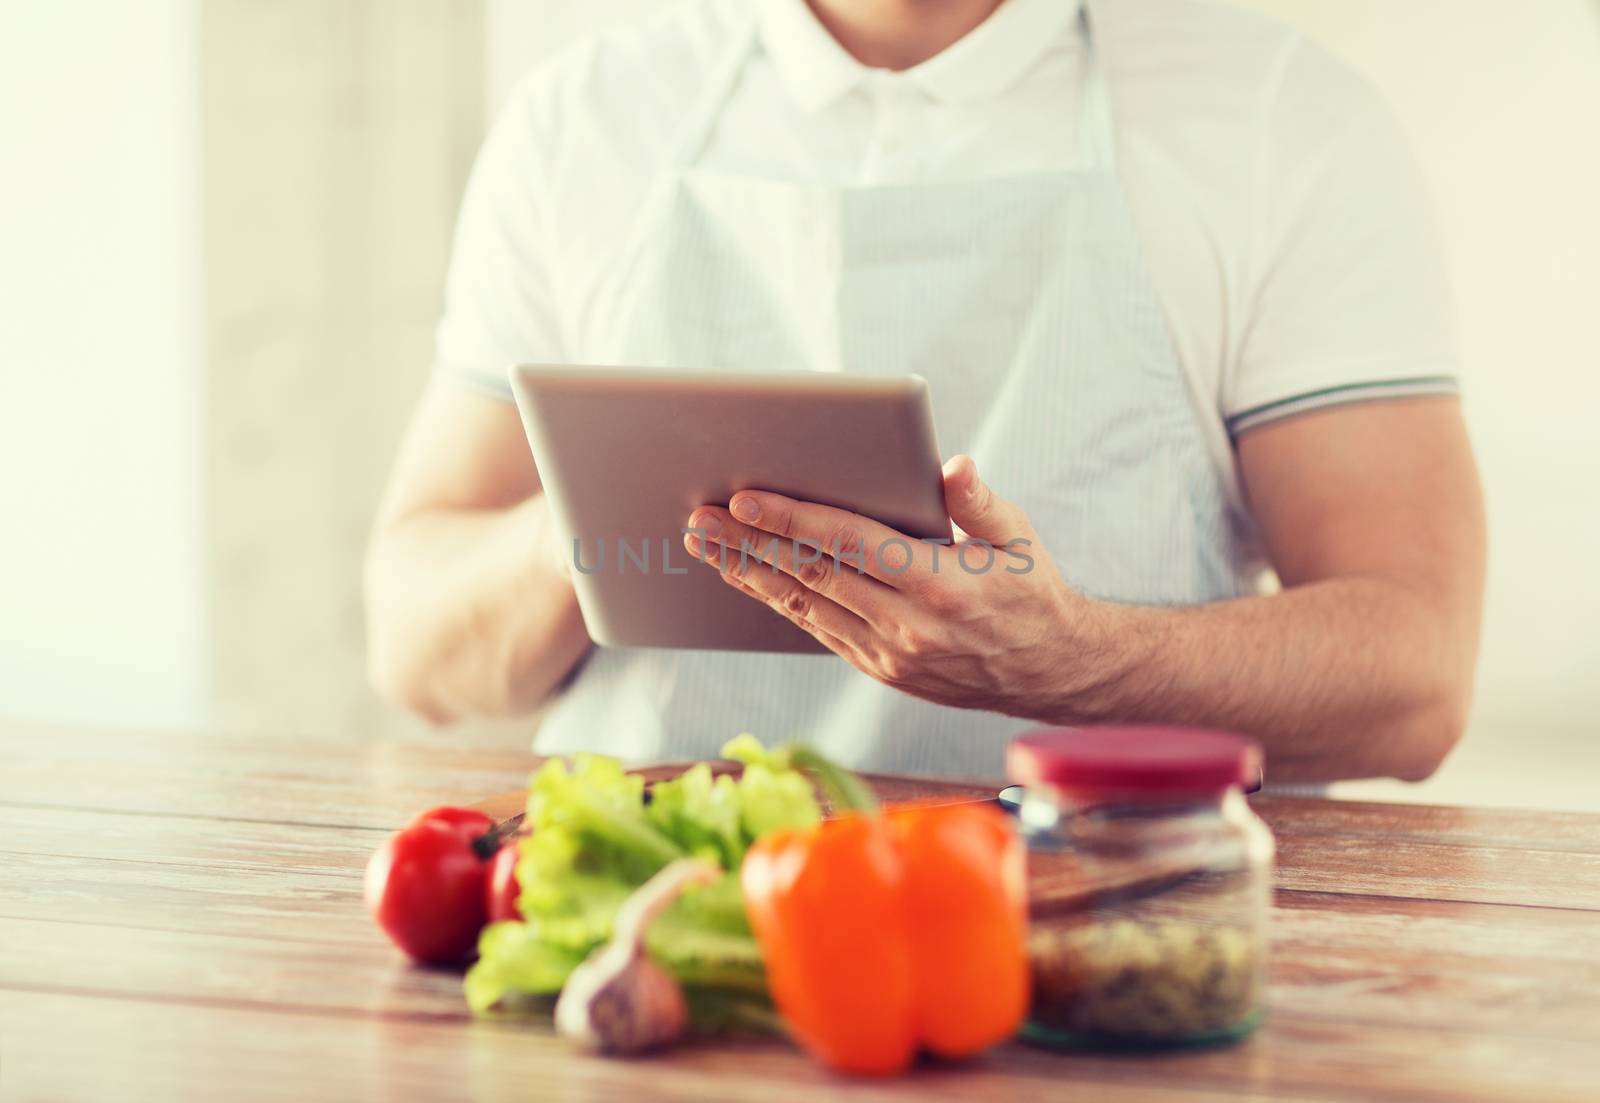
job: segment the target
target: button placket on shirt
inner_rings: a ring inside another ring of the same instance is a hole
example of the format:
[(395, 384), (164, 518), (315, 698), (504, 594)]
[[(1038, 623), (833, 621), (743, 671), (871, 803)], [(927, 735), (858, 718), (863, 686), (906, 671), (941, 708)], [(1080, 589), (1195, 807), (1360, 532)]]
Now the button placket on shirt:
[(866, 90), (872, 102), (875, 120), (873, 132), (862, 167), (861, 182), (867, 184), (904, 180), (915, 175), (913, 168), (918, 156), (915, 133), (921, 113), (925, 108), (919, 91), (897, 75), (878, 71), (869, 78)]

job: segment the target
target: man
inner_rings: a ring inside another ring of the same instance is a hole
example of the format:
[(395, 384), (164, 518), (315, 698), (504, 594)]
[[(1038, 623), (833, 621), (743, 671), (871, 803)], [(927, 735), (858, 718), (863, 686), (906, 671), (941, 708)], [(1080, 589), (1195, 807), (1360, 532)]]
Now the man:
[[(1430, 774), (1461, 734), (1476, 654), (1484, 556), (1481, 499), (1456, 396), (1448, 310), (1426, 206), (1396, 126), (1368, 88), (1284, 27), (1221, 6), (1177, 0), (696, 0), (653, 21), (582, 45), (528, 76), (486, 143), (463, 205), (433, 381), (410, 427), (374, 537), (368, 580), (374, 677), (382, 689), (433, 720), (529, 710), (554, 697), (537, 742), (547, 752), (595, 749), (636, 759), (705, 756), (736, 731), (810, 740), (862, 768), (996, 775), (1005, 739), (1031, 724), (1145, 720), (1229, 728), (1261, 738), (1274, 783)], [(923, 373), (932, 389), (951, 519), (973, 541), (1028, 547), (1032, 570), (936, 571), (929, 546), (885, 570), (815, 569), (778, 554), (778, 572), (715, 551), (801, 538), (831, 548), (881, 547), (893, 534), (871, 520), (757, 491), (694, 512), (691, 549), (728, 563), (728, 581), (811, 631), (835, 656), (809, 657), (591, 649), (503, 377), (513, 361)]]

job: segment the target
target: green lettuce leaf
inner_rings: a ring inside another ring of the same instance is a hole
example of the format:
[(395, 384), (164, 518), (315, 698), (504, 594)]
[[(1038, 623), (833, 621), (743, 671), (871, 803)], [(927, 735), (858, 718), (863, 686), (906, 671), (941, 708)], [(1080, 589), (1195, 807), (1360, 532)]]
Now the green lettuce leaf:
[(646, 810), (647, 819), (672, 840), (693, 855), (715, 861), (725, 869), (737, 869), (747, 844), (741, 828), (741, 807), (738, 784), (729, 776), (713, 777), (709, 765), (700, 762), (676, 778), (656, 783), (651, 790), (651, 801)]
[(584, 957), (531, 934), (528, 923), (498, 922), (488, 926), (479, 937), (479, 961), (468, 971), (464, 983), (464, 991), (471, 1010), (479, 1015), (485, 1013), (511, 995), (528, 997), (551, 996), (559, 992), (569, 974)]
[(794, 768), (789, 747), (767, 751), (754, 736), (747, 733), (730, 740), (722, 749), (723, 756), (743, 763), (745, 768), (738, 784), (738, 796), (742, 830), (745, 838), (752, 841), (770, 832), (782, 829), (810, 827), (820, 820), (821, 814), (810, 780)]
[(653, 959), (689, 984), (765, 993), (765, 975), (760, 951), (748, 923), (737, 874), (727, 873), (709, 885), (690, 888), (652, 924), (647, 936), (647, 948)]
[(647, 804), (642, 780), (613, 759), (589, 754), (547, 761), (531, 777), (525, 824), (532, 832), (518, 841), (519, 907), (525, 921), (494, 923), (480, 937), (479, 960), (468, 972), (464, 987), (474, 1012), (554, 996), (574, 967), (611, 937), (615, 913), (634, 890), (670, 861), (689, 855), (705, 857), (730, 871), (712, 884), (687, 890), (651, 927), (647, 941), (649, 954), (696, 991), (707, 1006), (760, 1006), (767, 996), (760, 953), (748, 924), (736, 873), (750, 844), (771, 830), (810, 826), (821, 818), (809, 780), (794, 768), (788, 749), (766, 751), (753, 736), (740, 736), (724, 752), (746, 764), (742, 778), (714, 777), (705, 763), (654, 786)]
[(569, 766), (561, 759), (552, 759), (535, 772), (531, 781), (526, 824), (537, 834), (543, 831), (560, 831), (580, 841), (579, 857), (588, 865), (633, 876), (642, 881), (662, 867), (687, 853), (646, 819), (643, 802), (643, 779), (626, 773), (619, 761), (599, 755), (578, 755)]

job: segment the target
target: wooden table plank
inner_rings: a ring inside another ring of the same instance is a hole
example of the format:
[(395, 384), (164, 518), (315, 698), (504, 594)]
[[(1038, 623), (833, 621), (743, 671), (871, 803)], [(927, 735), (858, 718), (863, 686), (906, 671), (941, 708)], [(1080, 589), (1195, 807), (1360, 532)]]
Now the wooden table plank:
[(59, 992), (273, 1010), (317, 1011), (467, 1022), (471, 1017), (461, 993), (461, 969), (413, 967), (379, 938), (361, 916), (346, 915), (352, 933), (362, 937), (338, 941), (276, 936), (269, 929), (282, 920), (265, 921), (260, 935), (212, 934), (76, 921), (0, 919), (0, 989), (34, 993)]
[(1595, 1046), (1600, 1067), (1600, 924), (1587, 912), (1390, 899), (1280, 897), (1271, 920), (1271, 975), (1269, 1007), (1291, 1010), (1295, 1018), (1364, 1023), (1377, 1030), (1405, 1024), (1429, 1025), (1502, 1037), (1525, 1034), (1587, 1042)]
[(1403, 1025), (1376, 1033), (1360, 1025), (1303, 1022), (1284, 1015), (1250, 1041), (1231, 1049), (1144, 1056), (1063, 1055), (1021, 1046), (1004, 1047), (968, 1064), (921, 1066), (906, 1078), (885, 1082), (840, 1081), (778, 1043), (721, 1043), (690, 1046), (648, 1060), (620, 1061), (580, 1056), (545, 1031), (517, 1023), (432, 1021), (369, 1015), (311, 1014), (170, 1002), (4, 992), (0, 998), (0, 1090), (7, 1099), (372, 1099), (383, 1098), (748, 1100), (762, 1103), (814, 1099), (990, 1101), (999, 1098), (1092, 1098), (1097, 1100), (1360, 1099), (1397, 1101), (1522, 1099), (1592, 1101), (1593, 1080), (1584, 1067), (1592, 1046), (1560, 1039), (1478, 1036)]
[[(75, 929), (58, 944), (75, 948), (57, 965), (30, 956), (30, 985), (92, 986), (104, 970), (95, 955), (102, 946), (162, 963), (163, 976), (176, 980), (197, 951), (270, 963), (271, 955), (217, 937), (316, 944), (292, 952), (313, 962), (318, 954), (352, 954), (346, 969), (362, 969), (361, 979), (311, 970), (310, 981), (337, 977), (333, 993), (295, 993), (291, 1003), (322, 1006), (350, 988), (360, 988), (385, 971), (393, 955), (375, 938), (360, 904), (360, 873), (369, 848), (382, 832), (255, 823), (204, 824), (146, 816), (87, 816), (97, 831), (66, 831), (75, 813), (0, 809), (0, 840), (36, 853), (14, 852), (7, 864), (16, 876), (0, 880), (0, 918), (44, 922), (55, 919), (183, 934), (163, 952), (148, 943), (132, 949), (127, 936)], [(1516, 1010), (1519, 1024), (1561, 1034), (1587, 1026), (1590, 1036), (1600, 1035), (1600, 1018), (1582, 1016), (1600, 989), (1600, 924), (1587, 912), (1355, 896), (1280, 891), (1274, 925), (1275, 1004), (1345, 1013), (1355, 1008), (1372, 1021), (1429, 1021), (1427, 1009), (1444, 1009), (1450, 1022), (1470, 1016), (1476, 1026), (1491, 1028)], [(442, 987), (446, 1003), (424, 1011), (444, 1014), (460, 1004), (452, 982)], [(173, 988), (172, 997), (227, 997), (230, 992)], [(103, 915), (97, 903), (110, 895), (117, 900), (116, 914)], [(260, 978), (241, 975), (243, 989), (258, 987)], [(28, 929), (21, 929), (10, 943), (26, 946)], [(1384, 948), (1383, 962), (1374, 962), (1373, 946)]]
[[(359, 899), (361, 868), (380, 831), (220, 821), (197, 829), (191, 820), (0, 808), (0, 836), (12, 850), (5, 865), (15, 876), (0, 879), (0, 935), (7, 920), (72, 921), (49, 950), (8, 964), (6, 946), (28, 946), (33, 929), (19, 926), (0, 940), (0, 976), (26, 976), (29, 986), (95, 987), (119, 957), (135, 957), (172, 983), (183, 981), (192, 965), (219, 981), (229, 976), (204, 963), (236, 956), (236, 986), (161, 989), (171, 998), (250, 999), (256, 991), (297, 1004), (362, 1008), (370, 1004), (339, 1002), (389, 984), (394, 955), (374, 935)], [(1584, 911), (1454, 904), (1428, 900), (1280, 892), (1274, 924), (1275, 1004), (1345, 1016), (1358, 1012), (1374, 1022), (1418, 1021), (1420, 1001), (1450, 1016), (1419, 1021), (1466, 1023), (1486, 1030), (1511, 1021), (1562, 1036), (1588, 1025), (1588, 1036), (1600, 1036), (1600, 1016), (1584, 1017), (1600, 987), (1600, 922)], [(331, 993), (313, 989), (280, 996), (270, 947), (275, 940), (311, 944), (285, 950), (285, 967), (311, 978), (340, 977)], [(419, 1008), (430, 1015), (461, 1010), (454, 979), (427, 990), (444, 993), (443, 1003)], [(142, 939), (114, 928), (176, 933), (176, 939)], [(357, 976), (309, 968), (320, 957)], [(111, 915), (98, 903), (109, 896), (118, 901)]]
[[(689, 1048), (646, 1061), (619, 1061), (580, 1056), (546, 1033), (498, 1022), (442, 1023), (372, 1017), (322, 1016), (311, 1020), (264, 1011), (47, 995), (16, 1001), (0, 994), (0, 1037), (13, 1041), (0, 1054), (0, 1089), (9, 1098), (115, 1098), (121, 1100), (305, 1100), (310, 1072), (321, 1098), (346, 1100), (471, 1099), (491, 1102), (499, 1100), (743, 1100), (775, 1103), (847, 1096), (862, 1101), (921, 1099), (992, 1099), (971, 1067), (927, 1068), (902, 1081), (841, 1082), (779, 1045), (727, 1044)], [(1096, 1099), (1212, 1101), (1239, 1097), (1238, 1093), (1161, 1086), (1135, 1068), (1132, 1081), (1118, 1083), (1116, 1068), (1098, 1071)], [(1058, 1085), (1059, 1062), (1025, 1050), (1011, 1059), (1021, 1084), (1045, 1091)], [(101, 1039), (95, 1061), (82, 1060), (84, 1037)]]
[[(410, 969), (373, 933), (360, 904), (360, 868), (381, 834), (427, 804), (467, 801), (522, 785), (532, 756), (423, 745), (314, 744), (289, 740), (29, 728), (0, 732), (0, 1098), (344, 1098), (734, 1098), (776, 1101), (838, 1096), (843, 1086), (780, 1043), (699, 1046), (643, 1063), (580, 1058), (536, 1024), (471, 1021), (454, 972)], [(1156, 1056), (1063, 1056), (1013, 1045), (968, 1068), (924, 1068), (903, 1082), (848, 1086), (852, 1099), (981, 1099), (1032, 1094), (1119, 1099), (1325, 1098), (1442, 1099), (1600, 1099), (1600, 817), (1261, 798), (1256, 805), (1280, 839), (1269, 1022), (1252, 1040), (1231, 1049)]]
[[(1388, 1028), (1414, 1025), (1474, 1032), (1600, 1041), (1595, 992), (1600, 989), (1600, 933), (1586, 915), (1521, 908), (1518, 922), (1416, 912), (1435, 905), (1401, 901), (1371, 913), (1297, 907), (1278, 911), (1273, 926), (1273, 970), (1268, 1002), (1300, 1019)], [(26, 918), (0, 917), (0, 988), (106, 994), (269, 1008), (286, 1007), (466, 1020), (458, 970), (410, 968), (372, 932), (350, 886), (327, 921), (309, 924), (296, 909), (262, 910), (250, 934), (237, 923), (208, 923), (209, 916), (187, 914), (180, 897), (158, 915), (149, 907), (96, 922), (93, 911), (69, 910)]]
[(1420, 841), (1300, 836), (1293, 826), (1286, 826), (1278, 841), (1279, 887), (1287, 890), (1372, 896), (1386, 896), (1520, 906), (1535, 900), (1543, 907), (1600, 910), (1600, 854), (1487, 845), (1478, 849)]
[(192, 865), (222, 870), (244, 868), (299, 872), (345, 872), (361, 868), (373, 848), (389, 833), (389, 829), (221, 819), (213, 820), (126, 812), (24, 807), (0, 804), (0, 852), (41, 857)]
[(1476, 848), (1488, 845), (1521, 849), (1564, 850), (1587, 854), (1600, 854), (1600, 818), (1596, 814), (1496, 808), (1473, 808), (1335, 800), (1308, 802), (1295, 798), (1256, 796), (1251, 803), (1274, 830), (1283, 819), (1299, 838), (1344, 838), (1357, 837), (1426, 842), (1433, 845)]
[(394, 829), (422, 808), (443, 803), (468, 803), (486, 794), (522, 787), (536, 760), (531, 754), (469, 750), (438, 745), (388, 742), (324, 742), (266, 737), (168, 732), (108, 732), (1, 723), (5, 727), (0, 754), (0, 803), (22, 807), (115, 811), (167, 816)]

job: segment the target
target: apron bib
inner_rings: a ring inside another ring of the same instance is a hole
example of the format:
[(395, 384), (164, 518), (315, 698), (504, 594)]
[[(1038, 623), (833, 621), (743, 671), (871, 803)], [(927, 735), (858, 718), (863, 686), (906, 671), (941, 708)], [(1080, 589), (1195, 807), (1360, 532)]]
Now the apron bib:
[[(916, 372), (928, 380), (941, 452), (969, 452), (989, 485), (1024, 507), (1069, 584), (1091, 596), (1132, 603), (1195, 604), (1252, 592), (1254, 572), (1244, 521), (1231, 506), (1227, 478), (1212, 459), (1162, 311), (1141, 260), (1139, 241), (1114, 171), (1110, 114), (1097, 59), (1084, 66), (1077, 164), (1067, 171), (986, 180), (862, 188), (808, 185), (714, 174), (694, 167), (756, 38), (753, 23), (713, 77), (620, 255), (575, 303), (571, 348), (587, 363), (736, 371), (810, 370), (892, 375)], [(731, 735), (750, 730), (768, 743), (806, 739), (840, 762), (868, 770), (999, 777), (1006, 740), (1032, 725), (1015, 718), (930, 704), (882, 686), (834, 657), (597, 648), (547, 715), (536, 744), (541, 753), (599, 750), (631, 761), (711, 757)]]

